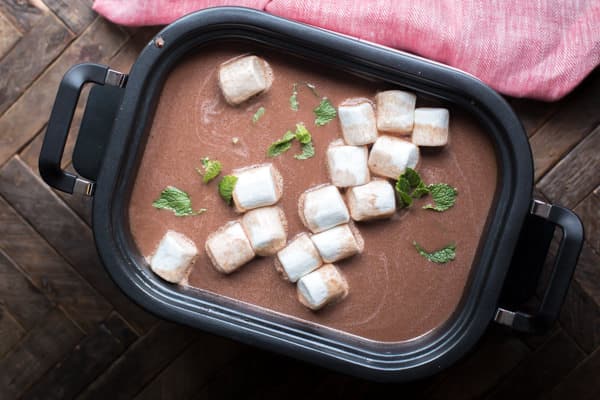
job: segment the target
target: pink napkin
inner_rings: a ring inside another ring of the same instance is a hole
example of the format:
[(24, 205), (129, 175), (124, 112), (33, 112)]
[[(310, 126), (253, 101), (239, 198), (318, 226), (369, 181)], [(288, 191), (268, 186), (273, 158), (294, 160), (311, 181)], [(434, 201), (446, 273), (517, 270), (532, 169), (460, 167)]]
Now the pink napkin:
[(588, 75), (600, 62), (600, 0), (492, 0), (484, 2), (477, 0), (450, 1), (434, 0), (228, 0), (95, 0), (93, 9), (115, 23), (133, 26), (166, 24), (190, 12), (208, 7), (222, 5), (239, 5), (263, 10), (276, 15), (318, 26), (417, 54), (452, 66), (473, 74), (501, 93), (518, 97), (527, 97), (550, 101), (563, 97)]

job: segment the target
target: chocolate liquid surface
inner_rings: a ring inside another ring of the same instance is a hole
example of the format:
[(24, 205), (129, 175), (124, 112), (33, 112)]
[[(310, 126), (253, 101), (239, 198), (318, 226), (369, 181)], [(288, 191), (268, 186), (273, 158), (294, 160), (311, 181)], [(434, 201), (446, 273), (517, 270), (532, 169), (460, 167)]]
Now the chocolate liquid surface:
[[(365, 249), (362, 254), (336, 263), (348, 281), (350, 289), (347, 299), (316, 312), (309, 311), (297, 301), (295, 285), (282, 279), (274, 267), (274, 257), (258, 257), (231, 275), (222, 275), (212, 267), (204, 249), (206, 237), (224, 224), (241, 217), (218, 196), (217, 178), (206, 186), (195, 170), (205, 156), (222, 161), (224, 176), (233, 169), (271, 161), (281, 173), (284, 180), (284, 194), (278, 205), (283, 208), (288, 221), (288, 240), (306, 230), (298, 217), (297, 202), (301, 193), (311, 187), (328, 182), (325, 154), (328, 144), (342, 135), (337, 118), (323, 127), (315, 126), (313, 110), (320, 101), (302, 82), (315, 84), (319, 95), (328, 97), (336, 106), (349, 97), (374, 98), (377, 91), (394, 88), (366, 81), (288, 56), (258, 50), (254, 53), (270, 62), (275, 78), (270, 91), (235, 107), (226, 104), (217, 85), (217, 68), (220, 63), (241, 54), (256, 50), (240, 45), (227, 48), (210, 47), (188, 56), (175, 66), (166, 81), (152, 121), (148, 140), (135, 182), (129, 209), (131, 232), (141, 254), (145, 256), (152, 254), (165, 232), (170, 229), (183, 233), (195, 242), (200, 252), (189, 277), (189, 286), (375, 341), (395, 342), (413, 339), (434, 329), (449, 319), (460, 302), (493, 199), (497, 181), (497, 167), (492, 142), (473, 120), (455, 110), (450, 110), (450, 144), (440, 151), (421, 151), (421, 159), (417, 169), (426, 183), (444, 182), (455, 186), (459, 193), (455, 206), (442, 214), (420, 208), (432, 200), (430, 196), (416, 201), (410, 209), (398, 211), (391, 219), (356, 224), (365, 240)], [(308, 160), (297, 160), (292, 156), (300, 152), (298, 143), (281, 156), (272, 159), (266, 158), (266, 148), (299, 122), (303, 122), (312, 134), (317, 156)], [(153, 209), (152, 202), (168, 184), (190, 193), (194, 209), (207, 208), (207, 213), (192, 217), (176, 217), (170, 211)], [(455, 261), (440, 265), (429, 262), (417, 253), (412, 242), (417, 242), (430, 251), (454, 242), (457, 248)], [(291, 111), (289, 101), (294, 83), (298, 83), (299, 112)], [(267, 111), (255, 125), (251, 118), (261, 105)], [(417, 105), (431, 105), (418, 96)], [(234, 137), (240, 138), (237, 144), (231, 143)]]

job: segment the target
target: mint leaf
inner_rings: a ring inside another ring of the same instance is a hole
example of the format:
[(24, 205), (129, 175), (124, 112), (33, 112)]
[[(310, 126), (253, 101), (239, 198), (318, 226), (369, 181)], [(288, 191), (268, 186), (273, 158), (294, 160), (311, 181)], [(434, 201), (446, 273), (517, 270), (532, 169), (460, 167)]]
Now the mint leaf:
[(221, 163), (217, 160), (211, 160), (207, 157), (202, 158), (203, 172), (200, 168), (196, 168), (196, 172), (203, 177), (203, 183), (208, 183), (219, 175), (221, 171), (222, 167)]
[(201, 208), (198, 212), (194, 212), (192, 208), (190, 196), (185, 192), (173, 186), (167, 186), (161, 193), (159, 198), (152, 203), (153, 207), (160, 209), (166, 209), (174, 212), (175, 216), (186, 216), (197, 215), (207, 210)]
[(420, 246), (417, 242), (413, 241), (413, 244), (421, 256), (425, 257), (427, 259), (432, 262), (440, 264), (446, 263), (451, 261), (455, 259), (456, 254), (455, 252), (456, 248), (455, 244), (450, 244), (441, 249), (432, 252), (428, 252)]
[(307, 129), (302, 123), (298, 123), (296, 126), (295, 137), (301, 144), (306, 144), (310, 142), (311, 142), (312, 138), (310, 133)]
[(425, 209), (431, 209), (435, 211), (441, 212), (445, 211), (454, 206), (456, 199), (457, 193), (457, 189), (447, 184), (443, 183), (436, 184), (432, 184), (427, 187), (433, 198), (434, 204), (428, 204), (422, 207)]
[(419, 186), (419, 184), (422, 184), (423, 182), (419, 174), (413, 169), (409, 167), (407, 167), (405, 171), (402, 175), (404, 177), (408, 180), (408, 184), (409, 183), (411, 188), (415, 188)]
[(412, 191), (411, 196), (413, 198), (417, 199), (422, 197), (427, 194), (431, 191), (427, 188), (423, 182), (420, 182), (418, 186)]
[(295, 158), (299, 160), (304, 160), (310, 158), (312, 158), (315, 154), (315, 150), (312, 141), (307, 142), (309, 143), (302, 144), (301, 148), (302, 152), (299, 154), (294, 155)]
[(292, 111), (298, 111), (299, 107), (299, 103), (297, 99), (298, 94), (297, 85), (298, 84), (294, 83), (293, 88), (292, 94), (289, 100), (290, 104), (290, 107)]
[(218, 190), (220, 195), (227, 204), (231, 204), (232, 194), (238, 179), (236, 176), (230, 175), (225, 175), (221, 180), (218, 185)]
[(313, 111), (316, 117), (315, 124), (319, 126), (323, 126), (331, 121), (337, 116), (337, 112), (330, 100), (325, 97), (322, 98), (320, 103)]
[(294, 132), (288, 131), (279, 139), (270, 145), (267, 151), (267, 157), (274, 157), (278, 156), (282, 154), (291, 148), (292, 142), (296, 136)]
[(261, 106), (255, 113), (252, 118), (252, 121), (255, 125), (261, 117), (265, 114), (265, 108)]

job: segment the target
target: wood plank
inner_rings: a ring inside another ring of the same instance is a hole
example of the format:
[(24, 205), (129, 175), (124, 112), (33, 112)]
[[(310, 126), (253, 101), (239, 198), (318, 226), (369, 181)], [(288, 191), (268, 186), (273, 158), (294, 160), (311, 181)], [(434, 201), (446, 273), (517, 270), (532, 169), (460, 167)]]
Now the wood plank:
[(97, 329), (84, 338), (66, 357), (39, 380), (23, 395), (22, 399), (40, 399), (44, 400), (73, 398), (105, 369), (135, 340), (136, 336), (128, 327), (124, 320), (113, 312), (106, 321), (99, 325)]
[(145, 332), (157, 322), (156, 318), (143, 310), (124, 295), (108, 275), (97, 254), (91, 229), (57, 196), (49, 189), (47, 185), (26, 166), (18, 157), (13, 157), (0, 171), (0, 193), (53, 247), (64, 258), (119, 312), (135, 326), (140, 332)]
[(97, 15), (91, 8), (93, 0), (43, 0), (50, 10), (51, 10), (68, 26), (70, 30), (78, 34), (82, 32), (95, 19)]
[[(133, 397), (190, 344), (197, 336), (196, 332), (189, 328), (166, 322), (160, 322), (155, 328), (137, 341), (120, 357), (92, 384), (77, 398), (82, 399), (129, 399)], [(117, 387), (119, 392), (114, 392)]]
[(542, 398), (584, 358), (584, 354), (578, 347), (573, 340), (560, 330), (554, 337), (524, 360), (509, 375), (494, 391), (487, 399), (528, 398)]
[(600, 309), (600, 256), (588, 245), (584, 243), (573, 278), (578, 282), (582, 289)]
[(2, 301), (11, 313), (26, 330), (32, 329), (53, 307), (50, 302), (42, 293), (18, 268), (8, 257), (4, 252), (0, 250), (0, 297)]
[(539, 179), (549, 170), (574, 146), (579, 142), (593, 129), (600, 123), (600, 114), (598, 110), (600, 106), (600, 73), (596, 72), (591, 74), (576, 90), (561, 102), (561, 107), (530, 139), (534, 159), (535, 173), (535, 181)]
[(13, 318), (5, 307), (0, 306), (0, 359), (17, 343), (25, 333), (25, 331), (15, 319)]
[(0, 247), (28, 276), (35, 285), (52, 301), (62, 306), (69, 316), (74, 320), (86, 331), (92, 330), (95, 324), (105, 319), (111, 309), (110, 304), (103, 298), (61, 257), (50, 246), (47, 242), (28, 225), (4, 199), (0, 196), (0, 224), (3, 228), (3, 233), (0, 237)]
[(559, 320), (564, 329), (578, 344), (583, 350), (589, 353), (595, 350), (600, 343), (600, 308), (584, 291), (577, 280), (573, 280), (571, 284), (561, 311)]
[(37, 23), (12, 49), (0, 62), (0, 114), (4, 112), (46, 68), (48, 64), (53, 61), (73, 39), (74, 35), (51, 13), (43, 17)]
[(10, 50), (21, 37), (20, 33), (8, 20), (4, 15), (0, 13), (0, 60)]
[(160, 399), (164, 400), (189, 398), (193, 395), (235, 357), (243, 351), (244, 347), (236, 342), (207, 334), (201, 334), (198, 340), (188, 348), (152, 381), (141, 393), (137, 395), (136, 399)]
[(6, 355), (0, 362), (0, 398), (5, 399), (16, 398), (43, 374), (47, 370), (61, 359), (67, 351), (73, 348), (84, 334), (58, 310), (54, 309), (33, 329), (29, 332), (19, 345)]
[(89, 61), (98, 62), (104, 62), (114, 54), (127, 39), (128, 35), (118, 27), (98, 17), (91, 26), (61, 54), (59, 58), (32, 85), (0, 118), (0, 165), (4, 164), (9, 158), (31, 140), (47, 123), (59, 84), (65, 72), (76, 63)]
[(561, 103), (557, 102), (550, 103), (521, 98), (511, 98), (509, 101), (513, 109), (523, 124), (527, 134), (530, 138), (556, 111)]
[(574, 210), (583, 222), (585, 233), (585, 237), (586, 241), (596, 252), (600, 253), (600, 186), (599, 186), (581, 202), (577, 206)]
[(4, 0), (0, 2), (0, 9), (11, 22), (14, 25), (23, 32), (29, 31), (46, 12), (47, 8), (41, 0), (24, 1), (20, 0)]
[(540, 181), (537, 187), (554, 203), (573, 208), (594, 190), (600, 183), (600, 132), (600, 126), (598, 126), (553, 168)]
[(550, 393), (549, 399), (561, 400), (565, 399), (594, 400), (600, 398), (600, 379), (598, 379), (600, 368), (600, 347), (594, 353), (589, 356)]

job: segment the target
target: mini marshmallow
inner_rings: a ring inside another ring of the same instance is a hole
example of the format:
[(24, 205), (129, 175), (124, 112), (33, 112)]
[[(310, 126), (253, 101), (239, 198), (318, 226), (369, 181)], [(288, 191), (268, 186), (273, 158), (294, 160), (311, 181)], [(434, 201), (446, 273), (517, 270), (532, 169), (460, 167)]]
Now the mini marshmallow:
[(266, 61), (254, 55), (237, 57), (223, 63), (219, 66), (218, 75), (219, 85), (227, 102), (232, 105), (237, 105), (254, 96), (269, 89), (272, 83), (272, 70)]
[(408, 133), (413, 130), (415, 111), (416, 95), (411, 93), (398, 90), (391, 90), (378, 93), (376, 96), (377, 112), (377, 129), (381, 131), (400, 133)]
[(391, 136), (380, 136), (374, 144), (369, 155), (368, 165), (372, 173), (382, 176), (395, 179), (405, 171), (407, 167), (415, 168), (419, 160), (419, 150), (417, 146), (410, 142)]
[(306, 233), (301, 233), (294, 238), (289, 244), (277, 253), (276, 264), (276, 268), (285, 278), (291, 282), (295, 282), (303, 276), (322, 266), (322, 260), (313, 242)]
[(429, 146), (433, 147), (438, 146), (445, 146), (448, 141), (449, 115), (449, 110), (442, 108), (417, 108), (415, 111), (415, 116), (414, 127), (412, 135), (412, 142), (418, 146)]
[(351, 99), (343, 102), (338, 108), (338, 115), (340, 120), (344, 141), (349, 145), (364, 145), (372, 143), (376, 140), (378, 135), (375, 114), (371, 102), (365, 99)]
[(347, 223), (349, 220), (349, 215), (348, 210), (338, 189), (332, 185), (323, 185), (309, 189), (302, 194), (299, 199), (299, 214), (301, 219), (304, 224), (311, 232), (316, 233), (323, 231), (338, 225)]
[(305, 306), (313, 310), (317, 310), (334, 301), (341, 300), (347, 296), (349, 289), (348, 284), (340, 271), (333, 264), (326, 264), (320, 268), (306, 275), (299, 280), (297, 286), (297, 293), (299, 301)]
[(181, 233), (169, 230), (162, 238), (155, 253), (151, 258), (150, 263), (151, 270), (163, 279), (172, 283), (178, 283), (186, 277), (198, 254), (198, 251), (193, 241)]
[(392, 216), (395, 212), (396, 206), (395, 194), (393, 186), (386, 180), (374, 180), (364, 185), (353, 187), (349, 189), (346, 195), (348, 207), (350, 212), (351, 218), (356, 221), (362, 221), (374, 219), (385, 218)]
[(338, 187), (348, 187), (367, 183), (370, 179), (370, 175), (367, 163), (368, 155), (368, 150), (366, 146), (346, 146), (340, 138), (330, 144), (327, 150), (327, 159), (330, 178), (333, 184)]
[(344, 224), (311, 236), (311, 238), (324, 262), (329, 263), (353, 256), (362, 252), (364, 248), (364, 242), (360, 234), (356, 228), (348, 224)]
[(224, 274), (228, 274), (236, 270), (254, 258), (255, 254), (250, 242), (239, 221), (231, 221), (217, 230), (209, 236), (205, 244), (205, 248), (210, 259), (216, 270)]
[(232, 196), (237, 212), (244, 212), (251, 209), (273, 205), (279, 200), (282, 194), (283, 182), (282, 178), (278, 170), (272, 164), (268, 163), (255, 166), (234, 170), (232, 174), (238, 178), (233, 191)]
[(272, 206), (255, 209), (248, 212), (242, 217), (241, 223), (255, 253), (260, 256), (266, 256), (274, 254), (285, 246), (287, 237), (287, 222), (283, 211), (278, 206)]

